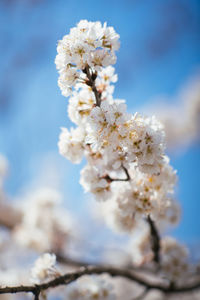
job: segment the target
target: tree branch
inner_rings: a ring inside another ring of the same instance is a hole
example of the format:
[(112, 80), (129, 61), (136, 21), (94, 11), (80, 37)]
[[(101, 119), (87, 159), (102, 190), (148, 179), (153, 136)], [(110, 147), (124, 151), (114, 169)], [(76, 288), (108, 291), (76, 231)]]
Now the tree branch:
[(39, 300), (40, 290), (38, 289), (37, 288), (33, 294), (34, 294), (34, 300)]
[(200, 280), (194, 283), (189, 285), (185, 285), (181, 287), (177, 287), (169, 285), (164, 284), (157, 284), (153, 283), (142, 277), (128, 270), (118, 268), (102, 266), (89, 266), (87, 267), (81, 268), (77, 271), (70, 273), (65, 274), (47, 282), (37, 285), (9, 287), (4, 287), (0, 288), (0, 294), (15, 293), (21, 293), (23, 292), (28, 293), (32, 293), (35, 297), (36, 300), (38, 299), (40, 293), (45, 290), (63, 285), (66, 285), (76, 280), (80, 277), (84, 275), (99, 274), (107, 273), (114, 277), (123, 277), (135, 282), (145, 287), (145, 290), (156, 289), (168, 294), (171, 293), (176, 293), (189, 292), (200, 288)]

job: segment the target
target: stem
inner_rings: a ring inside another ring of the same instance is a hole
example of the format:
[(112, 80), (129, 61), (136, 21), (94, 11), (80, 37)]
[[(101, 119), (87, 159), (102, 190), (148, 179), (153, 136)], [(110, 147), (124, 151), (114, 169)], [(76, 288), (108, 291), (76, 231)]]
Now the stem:
[(127, 177), (127, 181), (129, 181), (131, 179), (128, 171), (127, 168), (122, 165), (122, 167)]
[(150, 215), (147, 217), (147, 221), (150, 227), (151, 236), (151, 240), (152, 248), (154, 255), (154, 260), (158, 265), (160, 262), (160, 237), (157, 229), (154, 222), (151, 218)]
[(88, 79), (87, 84), (88, 85), (91, 87), (93, 92), (94, 92), (96, 100), (96, 106), (100, 107), (101, 101), (101, 95), (98, 91), (95, 84), (96, 76), (96, 74), (90, 74), (90, 69), (88, 65), (87, 65), (83, 71), (87, 76)]
[(126, 177), (127, 178), (122, 179), (118, 178), (112, 178), (108, 175), (107, 175), (104, 177), (103, 178), (111, 182), (116, 181), (129, 181), (131, 179), (127, 169), (122, 164), (122, 167), (125, 173)]
[(36, 290), (33, 294), (34, 294), (34, 300), (39, 300), (40, 290)]

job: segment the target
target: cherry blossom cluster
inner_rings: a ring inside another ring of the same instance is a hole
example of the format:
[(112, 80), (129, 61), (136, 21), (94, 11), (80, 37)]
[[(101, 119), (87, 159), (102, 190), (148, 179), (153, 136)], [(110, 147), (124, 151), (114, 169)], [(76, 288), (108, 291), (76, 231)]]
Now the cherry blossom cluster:
[(58, 275), (58, 272), (57, 272), (55, 267), (56, 263), (56, 258), (55, 254), (45, 253), (42, 255), (36, 260), (34, 265), (32, 269), (31, 270), (31, 281), (36, 284), (45, 282), (45, 281)]
[[(160, 267), (159, 272), (161, 277), (166, 279), (177, 284), (183, 283), (194, 271), (194, 266), (191, 265), (189, 261), (189, 252), (187, 248), (182, 244), (172, 237), (167, 236), (162, 238), (160, 246)], [(139, 221), (132, 235), (131, 240), (128, 246), (128, 250), (130, 253), (133, 264), (138, 266), (145, 265), (150, 265), (153, 259), (154, 255), (150, 243), (150, 231), (148, 226), (143, 221)]]
[(51, 188), (44, 187), (36, 190), (30, 194), (22, 204), (22, 218), (21, 222), (17, 225), (14, 231), (13, 235), (16, 241), (23, 246), (31, 248), (41, 252), (42, 251), (46, 251), (52, 249), (57, 250), (61, 250), (65, 245), (63, 244), (70, 240), (73, 231), (74, 223), (70, 214), (65, 210), (59, 208), (61, 197), (59, 193), (55, 190)]
[(192, 270), (192, 266), (189, 265), (189, 261), (188, 256), (189, 256), (188, 249), (183, 245), (177, 242), (174, 238), (170, 237), (166, 236), (168, 237), (163, 238), (161, 242), (161, 270), (162, 276), (173, 282), (179, 283), (184, 281), (188, 277)]
[[(56, 65), (59, 72), (58, 84), (64, 96), (69, 96), (68, 114), (70, 119), (76, 126), (70, 129), (62, 128), (58, 144), (60, 154), (77, 165), (85, 157), (87, 163), (81, 171), (80, 182), (86, 192), (92, 193), (96, 199), (97, 215), (102, 214), (104, 220), (114, 231), (128, 233), (130, 239), (127, 246), (123, 244), (123, 254), (114, 250), (108, 249), (109, 264), (92, 266), (88, 261), (83, 262), (67, 256), (70, 252), (69, 245), (74, 233), (74, 223), (68, 212), (59, 210), (60, 194), (52, 188), (41, 188), (30, 193), (22, 204), (22, 209), (17, 211), (14, 222), (7, 223), (7, 214), (12, 220), (13, 213), (9, 214), (9, 204), (2, 224), (10, 229), (15, 240), (0, 235), (0, 250), (7, 254), (10, 263), (9, 243), (18, 247), (24, 246), (43, 253), (35, 262), (26, 278), (17, 270), (8, 273), (6, 260), (0, 260), (0, 293), (31, 292), (35, 299), (48, 299), (47, 288), (62, 286), (55, 298), (74, 300), (90, 300), (144, 299), (167, 299), (175, 299), (171, 293), (196, 289), (200, 284), (184, 286), (191, 274), (190, 284), (199, 274), (198, 267), (189, 264), (188, 249), (173, 238), (162, 236), (163, 230), (170, 225), (175, 225), (179, 221), (180, 209), (174, 197), (174, 191), (177, 180), (176, 171), (171, 167), (169, 158), (165, 153), (165, 134), (162, 124), (154, 117), (143, 116), (138, 113), (131, 114), (127, 112), (125, 100), (113, 98), (114, 84), (118, 78), (112, 65), (116, 62), (115, 52), (119, 47), (119, 36), (113, 28), (99, 22), (90, 22), (83, 20), (58, 42)], [(7, 160), (0, 154), (0, 206), (3, 202), (3, 182), (7, 169)], [(199, 104), (199, 86), (193, 96), (196, 109)], [(192, 108), (190, 115), (195, 118), (196, 127), (199, 117), (199, 112)], [(62, 273), (57, 269), (56, 256), (62, 267)], [(73, 273), (72, 269), (81, 265), (85, 265)], [(14, 284), (19, 286), (13, 288), (4, 286)], [(153, 277), (158, 277), (158, 284), (154, 283)], [(7, 300), (12, 299), (4, 295), (0, 298)], [(131, 281), (131, 288), (127, 287)], [(156, 288), (160, 294), (156, 295)]]
[[(98, 49), (109, 55), (119, 48), (118, 36), (113, 29), (97, 22), (81, 21), (77, 26), (71, 30), (69, 35), (65, 36), (58, 46), (58, 54), (56, 58), (56, 64), (59, 70), (74, 70), (78, 74), (71, 84), (67, 80), (68, 88), (75, 88), (69, 100), (68, 112), (70, 120), (78, 126), (70, 129), (62, 128), (58, 144), (60, 153), (74, 163), (80, 163), (84, 155), (87, 160), (87, 165), (82, 169), (80, 182), (86, 192), (92, 193), (98, 201), (105, 202), (106, 209), (109, 213), (110, 223), (114, 224), (122, 230), (129, 231), (133, 229), (136, 218), (151, 215), (154, 219), (176, 224), (179, 212), (173, 198), (174, 186), (176, 182), (176, 173), (169, 164), (169, 160), (165, 153), (165, 136), (162, 124), (154, 117), (147, 117), (136, 113), (130, 115), (127, 111), (125, 100), (113, 98), (114, 84), (118, 79), (111, 65), (115, 60), (108, 59), (106, 64)], [(91, 58), (98, 53), (99, 57), (99, 64), (95, 65)], [(77, 47), (83, 49), (77, 54)], [(63, 94), (63, 86), (59, 84)]]
[(131, 232), (135, 227), (142, 216), (146, 216), (150, 215), (159, 225), (159, 227), (165, 229), (166, 225), (173, 224), (175, 225), (179, 219), (179, 206), (172, 196), (175, 183), (176, 183), (176, 173), (168, 163), (168, 158), (165, 156), (165, 160), (161, 166), (160, 173), (159, 175), (153, 174), (143, 174), (134, 164), (129, 168), (130, 180), (123, 182), (113, 182), (111, 191), (110, 200), (102, 204), (103, 212), (106, 221), (114, 230)]
[(114, 31), (113, 27), (108, 27), (106, 23), (102, 24), (99, 22), (90, 22), (83, 20), (78, 23), (77, 27), (72, 28), (69, 35), (65, 35), (61, 41), (59, 41), (57, 49), (58, 53), (56, 57), (56, 65), (60, 75), (59, 77), (58, 84), (61, 89), (64, 96), (68, 96), (71, 92), (73, 86), (75, 86), (77, 82), (81, 82), (85, 79), (83, 75), (80, 71), (84, 69), (89, 65), (94, 70), (98, 70), (102, 67), (105, 67), (115, 63), (116, 59), (115, 52), (119, 47), (119, 35)]
[(92, 299), (107, 300), (114, 300), (118, 298), (114, 292), (114, 288), (111, 282), (109, 282), (110, 277), (106, 274), (102, 274), (104, 275), (85, 275), (80, 278), (76, 281), (72, 283), (67, 287), (67, 291), (66, 293), (67, 299), (71, 300), (75, 299), (80, 300), (88, 300)]

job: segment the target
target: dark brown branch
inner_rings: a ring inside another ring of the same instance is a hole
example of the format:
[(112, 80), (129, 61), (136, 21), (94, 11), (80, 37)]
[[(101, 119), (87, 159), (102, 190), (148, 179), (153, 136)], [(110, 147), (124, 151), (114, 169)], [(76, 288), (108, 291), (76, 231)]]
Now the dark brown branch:
[(92, 90), (94, 93), (96, 100), (96, 106), (99, 106), (100, 108), (101, 100), (101, 95), (98, 91), (96, 87), (95, 82), (97, 75), (94, 73), (91, 74), (90, 71), (89, 65), (88, 67), (87, 65), (83, 71), (87, 76), (88, 80), (87, 79), (86, 84), (90, 86), (92, 89)]
[(107, 180), (108, 182), (121, 181), (129, 181), (129, 179), (127, 178), (113, 178), (108, 175), (105, 176), (101, 178), (103, 178)]
[(127, 177), (127, 181), (129, 181), (131, 179), (128, 171), (127, 168), (122, 165), (122, 167)]
[(130, 176), (127, 169), (123, 166), (122, 167), (125, 173), (126, 177), (126, 178), (123, 179), (119, 178), (113, 178), (108, 175), (107, 175), (104, 177), (103, 178), (111, 182), (116, 181), (129, 181), (130, 180)]
[(154, 255), (154, 260), (158, 265), (160, 261), (160, 237), (157, 229), (154, 222), (149, 215), (147, 218), (148, 225), (149, 224), (151, 236), (151, 240), (152, 248)]
[[(55, 251), (51, 251), (51, 253), (55, 253), (57, 262), (63, 265), (77, 267), (87, 267), (93, 265), (94, 265), (97, 267), (102, 267), (102, 263), (98, 262), (91, 262), (83, 260), (78, 259), (74, 259), (65, 255), (64, 255), (61, 253), (56, 253)], [(150, 275), (152, 276), (154, 273), (152, 269), (145, 266), (136, 266), (131, 263), (131, 261), (130, 261), (126, 263), (128, 264), (123, 265), (123, 268), (129, 270), (129, 271), (140, 272), (144, 273), (145, 271), (145, 274)], [(108, 264), (107, 262), (106, 266), (109, 267), (113, 267), (116, 265), (112, 264)]]
[[(35, 295), (35, 297), (39, 297), (39, 295), (42, 291), (62, 285), (66, 285), (74, 281), (80, 277), (84, 275), (98, 274), (107, 273), (114, 277), (123, 277), (135, 282), (141, 285), (146, 287), (146, 289), (156, 289), (164, 292), (165, 293), (176, 293), (189, 292), (200, 288), (200, 281), (194, 283), (189, 285), (185, 285), (181, 287), (177, 287), (169, 285), (163, 284), (157, 284), (153, 283), (142, 277), (128, 270), (118, 268), (102, 266), (102, 267), (93, 266), (89, 266), (84, 268), (81, 268), (77, 271), (60, 276), (52, 280), (42, 284), (30, 286), (24, 286), (8, 287), (0, 288), (0, 294), (15, 293), (20, 293), (22, 292), (29, 293), (29, 292)], [(37, 299), (39, 298), (34, 298)]]
[(39, 289), (35, 289), (37, 290), (33, 293), (34, 295), (34, 300), (39, 300), (40, 290)]

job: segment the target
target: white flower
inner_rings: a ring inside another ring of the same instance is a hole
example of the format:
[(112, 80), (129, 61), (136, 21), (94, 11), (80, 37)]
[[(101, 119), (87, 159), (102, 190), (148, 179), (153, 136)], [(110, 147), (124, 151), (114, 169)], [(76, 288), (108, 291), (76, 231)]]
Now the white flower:
[(99, 170), (94, 166), (87, 165), (81, 170), (81, 174), (80, 183), (84, 188), (84, 189), (86, 192), (90, 192), (94, 194), (97, 200), (103, 201), (107, 199), (110, 195), (110, 184), (108, 180), (101, 174), (100, 170)]
[[(84, 153), (89, 164), (81, 172), (80, 182), (86, 192), (91, 192), (99, 200), (111, 199), (109, 210), (111, 227), (115, 226), (122, 231), (131, 231), (134, 226), (135, 220), (149, 215), (159, 223), (174, 223), (178, 219), (179, 211), (172, 198), (176, 177), (176, 173), (169, 164), (169, 160), (165, 155), (165, 136), (162, 124), (154, 117), (146, 117), (136, 113), (132, 115), (128, 114), (124, 100), (114, 99), (112, 95), (114, 90), (112, 83), (117, 82), (117, 77), (111, 64), (116, 62), (115, 52), (119, 47), (119, 36), (113, 28), (99, 22), (89, 22), (83, 19), (77, 26), (71, 29), (69, 35), (65, 36), (58, 44), (58, 54), (56, 58), (56, 64), (60, 74), (61, 90), (67, 93), (75, 86), (75, 91), (70, 98), (68, 111), (70, 119), (80, 127), (69, 131), (63, 127), (59, 142), (59, 150), (61, 154), (75, 163), (79, 163)], [(118, 183), (122, 179), (122, 184)]]
[(165, 137), (162, 125), (155, 117), (148, 118), (140, 116), (139, 114), (135, 114), (132, 120), (127, 123), (129, 130), (128, 135), (128, 139), (125, 139), (124, 142), (128, 148), (127, 152), (129, 159), (133, 161), (137, 158), (138, 165), (142, 172), (151, 173), (159, 173), (159, 164), (162, 163), (165, 147)]
[(117, 74), (115, 74), (115, 70), (114, 67), (113, 67), (109, 65), (108, 67), (102, 69), (98, 74), (99, 78), (98, 78), (101, 82), (102, 83), (106, 84), (107, 85), (111, 83), (112, 81), (113, 83), (117, 82), (118, 78)]
[(116, 62), (116, 57), (114, 53), (115, 52), (108, 52), (107, 50), (103, 49), (98, 49), (94, 52), (91, 52), (90, 57), (88, 63), (88, 65), (92, 67), (96, 70), (101, 70), (101, 67), (106, 67), (110, 65), (111, 64), (115, 64)]
[(118, 233), (129, 233), (133, 231), (135, 227), (135, 219), (133, 215), (128, 213), (126, 214), (122, 212), (119, 208), (117, 203), (114, 198), (109, 201), (107, 201), (101, 204), (101, 212), (104, 219), (109, 228)]
[(103, 44), (104, 46), (110, 48), (112, 50), (118, 50), (120, 45), (119, 42), (119, 36), (115, 31), (113, 27), (107, 27), (107, 23), (104, 23), (103, 38), (102, 36)]
[(134, 230), (133, 230), (131, 235), (131, 239), (128, 246), (133, 263), (138, 266), (148, 262), (152, 261), (153, 257), (153, 254), (151, 245), (151, 241), (150, 230), (148, 224), (144, 220), (140, 219), (140, 220), (135, 221), (135, 225)]
[[(146, 217), (150, 214), (156, 221), (162, 229), (168, 225), (175, 224), (179, 218), (179, 208), (176, 203), (171, 197), (174, 191), (174, 186), (176, 182), (176, 173), (169, 164), (169, 159), (165, 157), (161, 166), (160, 164), (160, 174), (145, 174), (141, 172), (136, 163), (127, 165), (127, 170), (130, 176), (129, 181), (121, 182), (115, 180), (110, 183), (109, 190), (111, 199), (108, 204), (105, 204), (105, 215), (106, 221), (111, 228), (114, 228), (118, 231), (125, 231), (129, 232), (135, 227), (135, 221), (140, 219), (142, 217)], [(119, 169), (107, 172), (112, 175), (111, 178), (125, 179), (126, 176), (122, 167)]]
[(67, 97), (71, 94), (72, 88), (71, 88), (76, 82), (79, 77), (77, 72), (76, 69), (68, 67), (61, 69), (60, 74), (60, 76), (58, 80), (58, 85), (60, 88), (62, 92), (62, 95)]
[(74, 223), (71, 216), (69, 215), (68, 211), (58, 208), (58, 204), (60, 204), (61, 196), (57, 191), (51, 188), (39, 188), (34, 191), (30, 190), (30, 195), (26, 195), (24, 202), (22, 205), (22, 218), (21, 222), (15, 229), (13, 233), (14, 237), (18, 243), (23, 246), (38, 250), (39, 251), (48, 251), (51, 249), (62, 249), (67, 241), (68, 241), (71, 233), (74, 227)]
[(69, 118), (70, 116), (71, 121), (78, 125), (81, 125), (86, 123), (92, 109), (95, 103), (95, 100), (94, 95), (90, 88), (89, 89), (86, 85), (85, 88), (83, 88), (78, 92), (75, 91), (69, 100), (68, 112)]
[(117, 299), (115, 294), (113, 291), (114, 288), (111, 282), (111, 280), (109, 276), (105, 274), (101, 275), (85, 275), (80, 278), (74, 282), (73, 282), (67, 286), (67, 290), (66, 293), (67, 299), (72, 300), (96, 300), (94, 299), (103, 300), (113, 300)]
[(82, 158), (84, 149), (83, 144), (84, 135), (84, 131), (82, 128), (78, 127), (75, 129), (71, 128), (71, 132), (70, 130), (69, 132), (67, 128), (61, 128), (61, 133), (59, 139), (58, 145), (60, 154), (62, 155), (74, 163), (80, 163), (80, 162)]
[(88, 119), (88, 123), (86, 141), (91, 144), (92, 149), (102, 152), (104, 149), (108, 149), (108, 151), (115, 151), (119, 152), (119, 148), (123, 142), (123, 138), (121, 134), (121, 129), (126, 121), (128, 119), (129, 115), (125, 113), (126, 105), (120, 101), (112, 101), (112, 103), (107, 103), (109, 102), (105, 101), (101, 103), (101, 107), (97, 107), (93, 108)]
[(172, 198), (168, 198), (166, 201), (165, 205), (161, 206), (160, 208), (156, 213), (154, 210), (154, 218), (156, 221), (157, 227), (158, 227), (160, 231), (166, 230), (166, 228), (174, 226), (176, 226), (180, 220), (181, 212), (180, 205)]
[(56, 271), (55, 266), (56, 262), (56, 258), (55, 254), (44, 253), (42, 256), (37, 259), (31, 271), (31, 278), (34, 283), (41, 283), (50, 278), (55, 276), (57, 272)]
[(170, 237), (165, 237), (165, 238), (161, 240), (161, 272), (163, 276), (171, 280), (176, 282), (180, 282), (187, 278), (188, 278), (189, 274), (188, 251), (185, 247), (177, 242), (174, 238)]
[(109, 126), (110, 125), (116, 125), (118, 126), (126, 122), (129, 118), (129, 116), (126, 111), (126, 104), (122, 102), (113, 101), (113, 103), (108, 103), (107, 101), (103, 101), (101, 105), (101, 109), (104, 111), (106, 120)]

